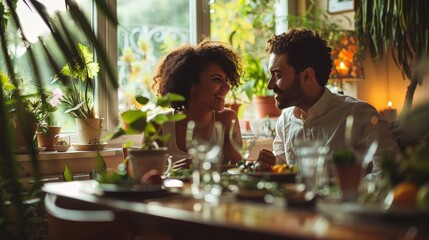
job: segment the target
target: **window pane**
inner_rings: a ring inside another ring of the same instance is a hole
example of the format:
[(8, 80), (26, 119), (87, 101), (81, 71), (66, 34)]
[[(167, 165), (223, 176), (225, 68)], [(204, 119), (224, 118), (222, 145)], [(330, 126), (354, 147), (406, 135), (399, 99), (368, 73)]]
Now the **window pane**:
[[(48, 63), (39, 41), (39, 37), (42, 38), (46, 46), (49, 46), (51, 52), (60, 62), (63, 58), (58, 54), (59, 50), (48, 28), (35, 9), (33, 9), (31, 4), (27, 4), (21, 0), (17, 2), (16, 11), (25, 35), (32, 45), (32, 49), (36, 58), (39, 63), (39, 72), (44, 83), (44, 87), (49, 91), (59, 87), (55, 84), (50, 84), (55, 74)], [(16, 26), (11, 16), (7, 26), (8, 50), (14, 62), (15, 70), (18, 78), (23, 82), (25, 94), (37, 92), (32, 84), (36, 81), (32, 68), (30, 68), (30, 61), (26, 46), (19, 35), (16, 30)], [(74, 119), (67, 114), (63, 114), (65, 110), (60, 103), (59, 109), (55, 114), (55, 120), (51, 124), (62, 126), (62, 131), (75, 131), (75, 126)], [(48, 13), (53, 17), (58, 12), (66, 19), (70, 18), (67, 13), (64, 0), (58, 0), (54, 2), (50, 0), (39, 0), (40, 3), (44, 4)], [(92, 1), (78, 0), (79, 5), (88, 17), (91, 13)], [(7, 73), (7, 70), (4, 64), (3, 56), (0, 56), (0, 71)], [(74, 21), (68, 21), (70, 29), (78, 29), (74, 25)], [(79, 36), (78, 30), (72, 32)], [(88, 45), (85, 41), (81, 43)], [(76, 37), (78, 39), (85, 39)]]
[(143, 1), (139, 0), (117, 0), (117, 13), (119, 22), (118, 33), (118, 70), (120, 86), (118, 93), (119, 102), (118, 107), (119, 112), (123, 111), (132, 107), (134, 95), (138, 94), (142, 94), (149, 97), (154, 94), (151, 89), (153, 75), (157, 64), (160, 58), (166, 53), (172, 49), (182, 44), (190, 42), (189, 7), (189, 0), (147, 0)]

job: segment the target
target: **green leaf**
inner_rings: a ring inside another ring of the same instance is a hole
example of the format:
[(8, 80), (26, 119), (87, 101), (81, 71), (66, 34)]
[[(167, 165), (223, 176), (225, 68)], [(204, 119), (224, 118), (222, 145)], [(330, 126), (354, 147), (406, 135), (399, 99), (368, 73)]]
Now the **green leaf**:
[(181, 113), (177, 113), (179, 114), (169, 115), (168, 116), (168, 121), (170, 122), (174, 122), (182, 120), (186, 118), (186, 115)]
[(358, 164), (358, 163), (357, 159), (354, 153), (347, 149), (337, 149), (339, 150), (335, 150), (333, 154), (333, 160), (336, 166), (350, 166)]
[(86, 102), (82, 102), (80, 103), (74, 107), (66, 110), (65, 112), (64, 110), (64, 113), (68, 113), (78, 110), (81, 106), (82, 108), (82, 105)]
[(119, 129), (112, 133), (106, 135), (103, 139), (103, 141), (109, 141), (116, 138), (126, 134), (126, 132), (121, 128), (119, 128)]
[(98, 151), (97, 150), (96, 161), (96, 168), (97, 174), (101, 174), (99, 175), (104, 176), (106, 175), (106, 164), (104, 159)]
[(171, 102), (185, 101), (185, 98), (181, 95), (174, 93), (167, 93), (165, 96), (165, 98)]
[(145, 105), (149, 102), (149, 98), (145, 97), (141, 95), (136, 95), (135, 98), (136, 101), (140, 104), (144, 106)]
[(156, 123), (156, 124), (161, 126), (162, 125), (170, 119), (164, 114), (158, 114), (151, 120)]
[(67, 164), (65, 164), (65, 166), (63, 174), (64, 181), (71, 181), (75, 180), (73, 178), (73, 173), (70, 168), (69, 168)]

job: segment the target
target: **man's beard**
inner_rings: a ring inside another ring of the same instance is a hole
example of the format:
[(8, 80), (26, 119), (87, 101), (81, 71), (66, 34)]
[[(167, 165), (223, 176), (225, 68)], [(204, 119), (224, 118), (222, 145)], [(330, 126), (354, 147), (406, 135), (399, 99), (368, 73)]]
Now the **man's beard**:
[(276, 86), (276, 88), (282, 91), (281, 95), (282, 97), (280, 101), (281, 102), (277, 102), (277, 107), (280, 109), (284, 109), (293, 106), (297, 106), (303, 99), (304, 94), (303, 91), (302, 87), (300, 85), (299, 76), (295, 74), (295, 78), (293, 82), (292, 86), (288, 87), (284, 90), (280, 89)]

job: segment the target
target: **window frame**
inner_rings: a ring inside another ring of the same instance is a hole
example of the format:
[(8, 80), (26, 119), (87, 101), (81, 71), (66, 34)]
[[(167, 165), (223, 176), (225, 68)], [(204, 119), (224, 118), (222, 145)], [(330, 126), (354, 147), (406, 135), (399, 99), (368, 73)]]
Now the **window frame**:
[[(110, 81), (103, 66), (101, 66), (97, 82), (102, 81), (107, 81), (103, 90), (102, 85), (104, 84), (96, 84), (95, 93), (95, 108), (100, 117), (104, 118), (103, 131), (103, 135), (113, 131), (119, 125), (118, 100), (118, 92), (116, 88), (110, 84)], [(95, 8), (92, 15), (94, 22), (94, 29), (100, 41), (106, 52), (110, 64), (113, 72), (117, 76), (118, 72), (117, 63), (118, 56), (117, 51), (118, 46), (117, 41), (117, 27), (109, 24), (106, 18), (100, 14), (97, 14)], [(190, 14), (189, 18), (190, 24), (190, 43), (194, 44), (198, 43), (202, 36), (210, 36), (210, 9), (209, 4), (210, 0), (189, 0)], [(141, 143), (141, 134), (137, 135), (126, 135), (110, 141), (108, 145), (120, 145), (127, 141), (131, 141), (134, 143)], [(116, 16), (117, 0), (106, 0), (107, 5)]]

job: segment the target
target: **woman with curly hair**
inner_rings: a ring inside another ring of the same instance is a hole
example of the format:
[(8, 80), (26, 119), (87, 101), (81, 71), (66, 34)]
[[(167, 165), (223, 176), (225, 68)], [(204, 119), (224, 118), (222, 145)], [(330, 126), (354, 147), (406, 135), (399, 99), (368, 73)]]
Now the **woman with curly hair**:
[[(215, 121), (221, 122), (224, 127), (223, 142), (223, 155), (222, 164), (235, 163), (241, 159), (240, 154), (232, 146), (229, 139), (229, 133), (232, 120), (239, 121), (235, 112), (225, 107), (225, 97), (232, 88), (238, 86), (242, 73), (241, 58), (233, 51), (220, 42), (205, 39), (196, 46), (188, 45), (182, 46), (166, 55), (159, 64), (154, 79), (155, 83), (152, 87), (157, 93), (158, 96), (163, 96), (169, 93), (174, 93), (179, 94), (185, 97), (185, 101), (172, 103), (170, 112), (173, 114), (180, 112), (186, 114), (186, 119), (172, 123), (167, 123), (161, 126), (163, 134), (171, 134), (169, 143), (167, 143), (169, 154), (173, 156), (173, 162), (175, 162), (175, 168), (188, 167), (190, 162), (190, 158), (187, 150), (185, 138), (188, 121), (194, 120), (201, 129), (197, 129), (209, 137), (216, 137), (209, 135), (213, 132)], [(236, 129), (237, 134), (237, 138), (241, 138), (239, 129)]]

